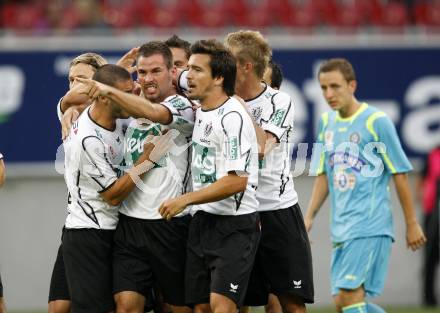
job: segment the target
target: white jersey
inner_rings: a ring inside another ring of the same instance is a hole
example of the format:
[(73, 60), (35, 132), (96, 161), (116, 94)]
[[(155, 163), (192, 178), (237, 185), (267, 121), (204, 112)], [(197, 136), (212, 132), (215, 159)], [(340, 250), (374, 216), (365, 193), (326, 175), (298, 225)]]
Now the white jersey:
[(258, 181), (257, 198), (259, 202), (259, 211), (265, 211), (282, 209), (290, 207), (298, 202), (298, 197), (294, 187), (293, 178), (290, 170), (293, 146), (292, 138), (293, 136), (294, 112), (294, 107), (289, 95), (284, 92), (276, 90), (266, 85), (264, 91), (257, 97), (246, 102), (254, 119), (264, 130), (273, 134), (278, 140), (280, 144), (267, 154), (260, 164), (260, 168)]
[(65, 154), (65, 179), (69, 193), (68, 214), (65, 224), (66, 228), (84, 228), (107, 229), (115, 229), (118, 221), (118, 207), (109, 205), (101, 198), (100, 193), (111, 187), (118, 178), (118, 168), (121, 163), (123, 154), (123, 132), (121, 123), (116, 123), (116, 130), (108, 130), (95, 123), (91, 118), (89, 113), (90, 107), (84, 111), (73, 125), (67, 138), (63, 143)]
[[(168, 199), (174, 198), (188, 191), (190, 178), (190, 153), (191, 137), (194, 126), (194, 114), (190, 101), (182, 96), (175, 95), (167, 98), (162, 104), (169, 109), (173, 116), (173, 121), (168, 125), (164, 125), (153, 123), (144, 119), (132, 119), (126, 132), (124, 153), (126, 165), (130, 168), (137, 160), (142, 152), (145, 139), (148, 135), (158, 135), (165, 129), (175, 129), (180, 133), (174, 140), (175, 145), (150, 171), (143, 176), (142, 183), (137, 186), (122, 204), (119, 211), (125, 215), (137, 218), (146, 219), (161, 219), (162, 217), (158, 211), (161, 204)], [(178, 215), (179, 216), (187, 214), (190, 208)]]
[(192, 213), (200, 210), (219, 215), (239, 215), (251, 213), (257, 211), (258, 203), (256, 197), (256, 191), (258, 180), (258, 151), (255, 131), (251, 118), (238, 100), (234, 98), (230, 98), (221, 106), (213, 110), (203, 111), (200, 107), (197, 111), (193, 135), (192, 168), (192, 178), (194, 190), (199, 190), (208, 186), (226, 175), (231, 171), (235, 171), (239, 174), (244, 172), (248, 177), (247, 187), (245, 191), (219, 201), (193, 206)]

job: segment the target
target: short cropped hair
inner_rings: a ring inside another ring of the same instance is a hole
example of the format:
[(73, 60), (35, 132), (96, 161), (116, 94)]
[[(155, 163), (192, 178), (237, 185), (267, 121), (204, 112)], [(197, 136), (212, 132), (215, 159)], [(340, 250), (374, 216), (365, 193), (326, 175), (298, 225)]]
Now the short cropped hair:
[(228, 49), (237, 51), (236, 56), (240, 63), (248, 62), (252, 63), (256, 74), (260, 79), (263, 77), (264, 73), (272, 54), (270, 46), (260, 32), (247, 30), (242, 30), (228, 34), (225, 40), (225, 44)]
[(90, 65), (96, 70), (100, 67), (106, 64), (108, 64), (107, 60), (100, 55), (95, 53), (89, 52), (80, 55), (74, 58), (70, 63), (69, 68), (70, 68), (75, 65), (80, 64), (86, 64)]
[(277, 63), (272, 60), (271, 59), (268, 66), (272, 69), (271, 80), (271, 87), (273, 88), (280, 89), (283, 79), (283, 74), (281, 69), (278, 63)]
[(210, 56), (210, 62), (211, 74), (213, 78), (223, 77), (223, 89), (225, 93), (229, 96), (234, 95), (235, 91), (236, 69), (236, 61), (233, 55), (225, 48), (223, 44), (216, 40), (212, 39), (208, 40), (201, 40), (194, 43), (191, 47), (191, 54), (206, 54)]
[(143, 44), (139, 49), (137, 58), (142, 57), (149, 57), (157, 54), (162, 55), (163, 58), (168, 69), (171, 69), (173, 66), (173, 60), (172, 53), (170, 49), (164, 42), (158, 41), (150, 41), (150, 42)]
[(343, 58), (334, 58), (326, 61), (321, 64), (318, 74), (334, 71), (340, 71), (344, 78), (347, 82), (349, 82), (357, 79), (356, 78), (355, 72), (351, 63), (347, 60)]
[(188, 60), (191, 54), (191, 46), (190, 42), (187, 41), (182, 39), (176, 35), (173, 35), (173, 36), (166, 40), (165, 43), (169, 48), (179, 48), (183, 50), (184, 50), (185, 54)]
[(131, 80), (131, 75), (127, 70), (120, 66), (112, 64), (106, 64), (97, 69), (97, 70), (93, 76), (93, 80), (97, 81), (104, 84), (114, 87), (116, 87), (116, 84), (123, 81)]

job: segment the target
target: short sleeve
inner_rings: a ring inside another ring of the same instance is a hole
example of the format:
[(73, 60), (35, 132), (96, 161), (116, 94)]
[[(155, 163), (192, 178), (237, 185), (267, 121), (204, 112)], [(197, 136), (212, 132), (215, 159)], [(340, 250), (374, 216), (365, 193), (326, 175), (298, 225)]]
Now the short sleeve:
[(192, 106), (190, 101), (180, 96), (173, 96), (166, 99), (161, 104), (167, 108), (171, 112), (172, 116), (172, 122), (168, 125), (169, 127), (177, 130), (186, 137), (191, 136), (193, 131), (194, 125), (194, 114)]
[(60, 122), (62, 121), (63, 114), (64, 114), (61, 109), (61, 103), (63, 98), (62, 98), (58, 101), (57, 108), (57, 115)]
[(309, 172), (311, 176), (317, 176), (325, 173), (325, 146), (324, 137), (325, 129), (328, 123), (328, 111), (321, 116), (318, 128), (318, 132), (316, 140), (313, 145), (311, 161), (310, 166), (310, 170)]
[(117, 179), (117, 175), (113, 165), (108, 158), (108, 154), (109, 146), (105, 144), (99, 137), (90, 136), (85, 138), (84, 137), (82, 144), (85, 155), (81, 168), (83, 175), (88, 176), (96, 182), (99, 188), (98, 192), (103, 192), (112, 186)]
[(383, 160), (388, 171), (393, 174), (400, 173), (404, 173), (408, 172), (412, 170), (412, 166), (407, 157), (402, 147), (395, 127), (391, 120), (384, 114), (378, 118), (374, 121), (373, 128), (375, 133), (372, 134), (375, 135), (377, 141), (384, 144), (384, 150), (379, 151)]
[(269, 132), (275, 135), (279, 142), (285, 133), (287, 131), (293, 127), (294, 115), (294, 110), (292, 102), (290, 96), (283, 92), (278, 92), (272, 96), (271, 102), (272, 104), (271, 106), (267, 105), (263, 109), (261, 121), (261, 126), (264, 130)]
[[(232, 171), (249, 173), (249, 166), (252, 142), (256, 140), (253, 126), (248, 115), (245, 116), (237, 111), (231, 111), (223, 116), (221, 122), (224, 134), (223, 151), (223, 155), (225, 162), (225, 169), (227, 172)], [(248, 119), (248, 121), (243, 119)]]
[(0, 160), (3, 160), (4, 158), (3, 154), (1, 152), (0, 154)]

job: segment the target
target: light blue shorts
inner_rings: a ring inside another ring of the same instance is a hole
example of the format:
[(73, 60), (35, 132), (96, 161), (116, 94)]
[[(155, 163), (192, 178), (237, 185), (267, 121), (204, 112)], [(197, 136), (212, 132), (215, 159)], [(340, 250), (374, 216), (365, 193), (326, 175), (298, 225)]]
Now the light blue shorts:
[(376, 237), (358, 238), (340, 243), (334, 244), (332, 253), (331, 268), (331, 287), (333, 296), (339, 293), (339, 289), (346, 289), (351, 290), (356, 289), (363, 285), (366, 292), (367, 296), (373, 297), (381, 294), (384, 286), (385, 279), (388, 269), (389, 257), (391, 252), (392, 238), (388, 236), (378, 236)]

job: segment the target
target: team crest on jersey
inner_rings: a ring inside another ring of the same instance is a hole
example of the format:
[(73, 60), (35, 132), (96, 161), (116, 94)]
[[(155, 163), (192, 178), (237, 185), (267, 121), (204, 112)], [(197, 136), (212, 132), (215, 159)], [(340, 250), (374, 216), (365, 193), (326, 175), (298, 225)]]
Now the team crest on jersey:
[(326, 146), (327, 145), (333, 145), (333, 141), (334, 135), (333, 131), (325, 131), (324, 138)]
[(210, 122), (206, 124), (204, 130), (204, 136), (207, 137), (211, 134), (213, 128), (212, 123), (213, 122)]
[(349, 138), (350, 142), (357, 144), (359, 144), (361, 139), (360, 134), (357, 132), (355, 132), (349, 135), (351, 136)]
[(338, 171), (335, 171), (333, 179), (335, 189), (344, 192), (350, 189), (354, 189), (356, 182), (356, 176), (353, 174), (348, 173), (342, 170)]
[(259, 121), (261, 117), (262, 113), (262, 109), (261, 107), (257, 107), (257, 108), (252, 109), (251, 113), (255, 121)]

